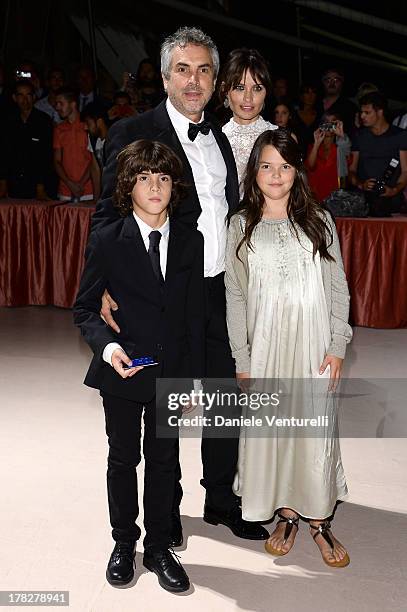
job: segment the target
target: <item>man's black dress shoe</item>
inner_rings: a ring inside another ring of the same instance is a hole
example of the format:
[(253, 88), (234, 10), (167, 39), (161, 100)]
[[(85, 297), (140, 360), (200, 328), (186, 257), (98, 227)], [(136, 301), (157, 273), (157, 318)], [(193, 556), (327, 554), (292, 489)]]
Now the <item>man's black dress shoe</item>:
[(124, 585), (130, 582), (134, 576), (134, 570), (135, 542), (129, 541), (124, 541), (122, 542), (117, 542), (110, 557), (106, 572), (106, 577), (108, 582), (113, 585)]
[(180, 518), (180, 513), (173, 510), (171, 517), (171, 535), (170, 548), (174, 548), (182, 546), (183, 542), (183, 533), (182, 526)]
[(146, 568), (156, 574), (161, 587), (170, 592), (177, 593), (187, 591), (190, 587), (189, 579), (185, 571), (174, 552), (166, 549), (159, 551), (149, 551), (147, 548), (144, 552), (143, 564)]
[(268, 531), (261, 525), (257, 522), (251, 522), (243, 520), (241, 514), (241, 508), (237, 505), (228, 511), (218, 510), (205, 505), (204, 510), (204, 521), (210, 524), (215, 525), (222, 524), (228, 527), (236, 536), (244, 539), (257, 540), (266, 540), (270, 537)]

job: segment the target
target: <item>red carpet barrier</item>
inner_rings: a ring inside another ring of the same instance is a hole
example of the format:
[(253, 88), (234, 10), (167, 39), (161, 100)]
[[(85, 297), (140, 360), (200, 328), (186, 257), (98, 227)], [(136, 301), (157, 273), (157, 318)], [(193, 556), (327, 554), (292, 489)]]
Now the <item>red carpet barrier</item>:
[(337, 218), (336, 223), (342, 250), (343, 259), (351, 295), (351, 322), (355, 325), (376, 328), (398, 328), (407, 327), (407, 216), (396, 216), (391, 218), (375, 219)]
[[(12, 200), (0, 200), (0, 306), (51, 305), (69, 308), (73, 305), (78, 288), (84, 260), (84, 255), (94, 204), (62, 204), (55, 202)], [(387, 219), (375, 219), (337, 218), (336, 222), (347, 276), (351, 294), (351, 322), (355, 325), (376, 328), (396, 328), (407, 327), (407, 217), (400, 216)]]
[(53, 211), (58, 202), (14, 200), (0, 200), (0, 305), (11, 306), (36, 305), (51, 304), (53, 299), (52, 282), (52, 235)]
[(85, 250), (90, 229), (91, 217), (95, 209), (94, 205), (84, 204), (65, 204), (54, 209), (53, 216), (52, 246), (53, 260), (52, 268), (53, 276), (53, 299), (52, 303), (56, 306), (69, 307), (73, 306), (79, 286), (83, 266)]
[(91, 217), (95, 209), (94, 204), (62, 204), (58, 201), (12, 200), (0, 200), (0, 306), (53, 305), (70, 308), (74, 302), (82, 271), (86, 244), (90, 226)]

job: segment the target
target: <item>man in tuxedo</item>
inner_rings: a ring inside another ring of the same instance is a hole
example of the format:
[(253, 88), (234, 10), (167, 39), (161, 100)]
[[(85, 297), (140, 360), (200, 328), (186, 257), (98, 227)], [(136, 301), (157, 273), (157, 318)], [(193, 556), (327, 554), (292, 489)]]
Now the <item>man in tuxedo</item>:
[[(188, 193), (176, 212), (177, 219), (184, 225), (192, 229), (198, 227), (204, 238), (204, 265), (206, 304), (206, 378), (235, 378), (235, 370), (228, 339), (226, 323), (226, 307), (224, 281), (227, 215), (236, 209), (239, 199), (237, 172), (232, 150), (227, 139), (214, 119), (203, 111), (213, 93), (219, 68), (219, 57), (217, 49), (211, 38), (197, 28), (183, 27), (163, 41), (161, 49), (161, 68), (164, 86), (168, 97), (154, 109), (139, 116), (121, 120), (111, 127), (106, 144), (107, 161), (102, 178), (102, 197), (93, 216), (92, 231), (113, 221), (117, 215), (112, 205), (112, 195), (115, 188), (116, 156), (125, 145), (140, 138), (153, 139), (167, 144), (181, 159), (184, 169), (184, 180), (188, 187)], [(238, 437), (218, 439), (204, 433), (202, 441), (203, 478), (200, 482), (206, 490), (204, 520), (214, 525), (225, 524), (236, 536), (248, 539), (267, 539), (269, 534), (260, 524), (243, 521), (239, 501), (232, 489), (237, 463)], [(183, 539), (179, 512), (182, 490), (179, 480), (175, 488), (172, 528), (172, 546), (181, 546)], [(115, 330), (119, 329), (111, 315), (110, 308), (120, 310), (120, 303), (112, 304), (107, 295), (102, 308), (102, 315)]]
[[(107, 580), (114, 585), (125, 585), (134, 577), (134, 547), (140, 536), (140, 529), (136, 522), (138, 516), (137, 467), (141, 458), (141, 419), (144, 418), (143, 454), (145, 459), (144, 482), (144, 566), (156, 574), (162, 587), (171, 592), (187, 591), (190, 585), (187, 575), (171, 549), (171, 520), (178, 455), (178, 431), (170, 421), (164, 400), (156, 399), (156, 379), (188, 378), (192, 390), (192, 380), (202, 376), (204, 368), (204, 323), (203, 237), (196, 229), (186, 228), (171, 217), (172, 208), (177, 205), (183, 190), (181, 182), (182, 164), (170, 148), (156, 141), (139, 140), (128, 145), (120, 154), (115, 203), (122, 218), (92, 232), (87, 249), (86, 263), (74, 309), (74, 319), (95, 354), (85, 380), (86, 385), (100, 390), (103, 401), (109, 446), (107, 481), (109, 509), (113, 538), (116, 543), (108, 564), (106, 574)], [(103, 322), (99, 313), (101, 298), (106, 286), (120, 305), (117, 317), (122, 331), (118, 334)], [(151, 367), (131, 367), (133, 357), (151, 356)]]

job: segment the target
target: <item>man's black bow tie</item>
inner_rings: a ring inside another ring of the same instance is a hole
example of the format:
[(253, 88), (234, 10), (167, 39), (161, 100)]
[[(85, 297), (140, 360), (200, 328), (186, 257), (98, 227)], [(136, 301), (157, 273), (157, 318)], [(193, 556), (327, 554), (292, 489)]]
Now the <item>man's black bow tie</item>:
[(209, 122), (204, 120), (200, 123), (196, 124), (192, 123), (189, 124), (188, 132), (188, 136), (191, 141), (194, 141), (200, 131), (203, 135), (208, 135), (211, 129), (210, 123)]

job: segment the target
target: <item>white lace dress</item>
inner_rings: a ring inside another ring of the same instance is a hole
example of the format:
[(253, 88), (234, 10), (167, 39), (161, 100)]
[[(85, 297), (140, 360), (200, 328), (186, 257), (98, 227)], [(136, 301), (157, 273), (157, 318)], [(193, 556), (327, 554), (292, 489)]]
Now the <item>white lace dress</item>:
[(245, 125), (238, 124), (232, 117), (228, 123), (224, 125), (222, 129), (230, 142), (236, 163), (240, 189), (240, 193), (242, 196), (242, 182), (251, 151), (258, 136), (267, 130), (273, 130), (279, 127), (265, 120), (260, 115), (257, 120), (252, 123)]

